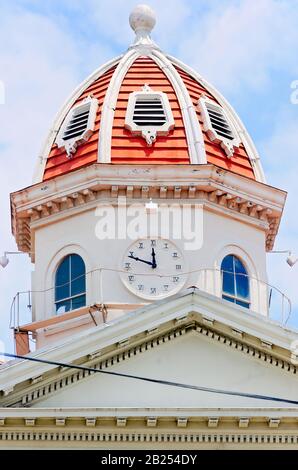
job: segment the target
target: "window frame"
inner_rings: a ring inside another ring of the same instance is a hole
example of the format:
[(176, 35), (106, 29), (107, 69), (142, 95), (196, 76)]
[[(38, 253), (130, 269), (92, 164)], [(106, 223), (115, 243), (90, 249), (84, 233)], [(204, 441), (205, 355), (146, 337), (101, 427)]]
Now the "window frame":
[[(54, 296), (55, 314), (57, 315), (61, 314), (58, 312), (57, 305), (63, 303), (70, 302), (70, 309), (62, 313), (66, 313), (80, 308), (87, 305), (87, 294), (86, 271), (86, 265), (84, 260), (82, 256), (77, 253), (69, 253), (62, 258), (59, 262), (56, 268), (54, 278)], [(71, 286), (74, 281), (80, 277), (84, 278), (84, 290), (78, 294), (67, 296), (69, 297), (64, 297), (58, 300), (56, 298), (57, 296), (56, 289), (65, 285), (69, 285), (69, 293), (71, 294)], [(67, 282), (57, 286), (57, 278), (58, 272), (61, 267), (63, 262), (69, 258), (69, 267), (68, 278)], [(84, 267), (84, 274), (73, 279), (72, 278), (72, 259), (73, 255), (79, 257)], [(84, 304), (77, 308), (73, 308), (73, 300), (84, 296), (85, 298)]]
[[(248, 270), (245, 264), (241, 258), (233, 253), (229, 253), (224, 256), (221, 262), (220, 268), (221, 278), (221, 295), (222, 299), (243, 307), (244, 308), (251, 309), (252, 302), (251, 297), (251, 291), (250, 278)], [(247, 297), (243, 297), (238, 295), (237, 281), (237, 276), (245, 276), (247, 279), (247, 283), (248, 293)], [(224, 274), (231, 274), (233, 277), (234, 294), (224, 291)], [(230, 256), (233, 257), (233, 271), (226, 271), (221, 268), (225, 259)], [(240, 262), (242, 266), (246, 273), (237, 273), (235, 265), (235, 258)]]
[[(203, 95), (198, 101), (198, 107), (202, 118), (203, 124), (203, 128), (206, 132), (211, 141), (218, 142), (221, 146), (229, 159), (234, 155), (235, 148), (239, 148), (241, 141), (239, 134), (235, 126), (222, 106)], [(212, 124), (208, 109), (208, 104), (210, 105), (221, 114), (226, 121), (229, 126), (233, 136), (233, 139), (228, 139), (223, 136), (219, 134)]]
[[(134, 135), (142, 136), (145, 139), (148, 146), (152, 146), (158, 135), (166, 136), (175, 127), (175, 123), (172, 111), (168, 97), (166, 93), (152, 90), (148, 84), (145, 84), (140, 91), (137, 91), (130, 93), (128, 103), (125, 120), (125, 127)], [(162, 104), (166, 120), (164, 124), (160, 126), (145, 126), (139, 125), (134, 122), (134, 112), (137, 99), (142, 98), (153, 98), (158, 96)]]
[[(67, 154), (68, 158), (72, 158), (76, 151), (78, 146), (83, 143), (89, 140), (94, 131), (95, 126), (95, 122), (99, 103), (97, 99), (90, 95), (81, 102), (71, 108), (65, 118), (63, 123), (60, 128), (54, 143), (57, 144), (58, 148), (64, 148)], [(87, 126), (85, 130), (79, 135), (70, 139), (66, 140), (64, 138), (66, 130), (71, 121), (76, 115), (80, 113), (80, 108), (83, 112), (84, 109), (88, 110), (88, 115)]]

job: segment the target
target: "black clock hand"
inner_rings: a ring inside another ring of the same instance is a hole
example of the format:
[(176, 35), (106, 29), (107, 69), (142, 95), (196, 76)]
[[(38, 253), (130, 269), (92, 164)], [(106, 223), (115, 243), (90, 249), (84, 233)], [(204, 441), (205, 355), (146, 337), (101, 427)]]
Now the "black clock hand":
[(153, 263), (152, 262), (141, 259), (132, 255), (128, 255), (128, 257), (137, 261), (139, 261), (149, 265), (153, 267)]
[(157, 267), (155, 255), (155, 251), (153, 247), (152, 249), (152, 255), (151, 253), (152, 259), (152, 268), (155, 269)]

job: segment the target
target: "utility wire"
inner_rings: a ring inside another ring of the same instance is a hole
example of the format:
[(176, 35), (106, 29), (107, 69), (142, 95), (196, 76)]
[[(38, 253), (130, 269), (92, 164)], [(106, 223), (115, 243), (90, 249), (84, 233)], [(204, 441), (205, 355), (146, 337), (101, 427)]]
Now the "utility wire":
[(242, 397), (261, 400), (271, 401), (290, 404), (294, 405), (298, 405), (298, 401), (294, 400), (285, 399), (277, 397), (257, 394), (253, 394), (242, 392), (238, 392), (219, 389), (212, 388), (181, 383), (158, 379), (156, 379), (128, 374), (109, 371), (77, 365), (42, 359), (39, 359), (34, 357), (17, 355), (9, 353), (0, 353), (0, 356), (8, 357), (10, 358), (27, 360), (33, 362), (41, 363), (60, 367), (85, 371), (110, 375), (143, 381), (153, 383), (170, 386), (182, 388), (217, 394), (232, 396)]

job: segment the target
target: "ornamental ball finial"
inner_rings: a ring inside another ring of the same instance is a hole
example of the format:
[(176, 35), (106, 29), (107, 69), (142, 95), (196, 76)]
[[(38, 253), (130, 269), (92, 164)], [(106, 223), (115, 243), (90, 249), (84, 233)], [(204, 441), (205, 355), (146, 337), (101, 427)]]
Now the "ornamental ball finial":
[(156, 16), (154, 10), (149, 6), (144, 4), (140, 4), (135, 7), (131, 13), (129, 17), (129, 22), (132, 29), (137, 33), (141, 31), (150, 33), (154, 27), (156, 23)]

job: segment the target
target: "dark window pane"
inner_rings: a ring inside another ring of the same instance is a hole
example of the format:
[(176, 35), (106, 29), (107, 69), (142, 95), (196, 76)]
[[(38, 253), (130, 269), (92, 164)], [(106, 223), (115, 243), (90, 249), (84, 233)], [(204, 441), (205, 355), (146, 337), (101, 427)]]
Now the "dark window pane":
[(235, 295), (234, 280), (234, 274), (232, 273), (224, 272), (222, 273), (223, 279), (223, 292), (227, 293), (231, 295)]
[(221, 265), (221, 269), (222, 271), (226, 271), (233, 272), (234, 271), (233, 262), (233, 255), (227, 255), (223, 260)]
[(241, 301), (237, 299), (236, 302), (236, 304), (246, 308), (249, 308), (250, 304), (246, 302), (242, 301)]
[(71, 296), (78, 295), (76, 294), (84, 293), (86, 289), (85, 286), (85, 266), (84, 262), (80, 256), (76, 255), (71, 255), (71, 281), (72, 279), (71, 286)]
[(58, 268), (56, 273), (55, 284), (55, 297), (56, 301), (59, 300), (67, 298), (70, 296), (70, 258), (68, 255), (61, 263)]
[(71, 301), (69, 300), (65, 300), (67, 301), (64, 301), (56, 303), (56, 313), (58, 314), (62, 314), (71, 310)]
[(247, 274), (247, 272), (243, 264), (240, 260), (240, 259), (234, 256), (235, 270), (236, 273), (240, 273)]
[(85, 295), (81, 295), (83, 296), (76, 297), (72, 299), (72, 310), (80, 308), (86, 305), (86, 297)]
[(235, 303), (235, 299), (231, 297), (224, 295), (223, 294), (222, 298), (230, 302)]
[(247, 299), (249, 296), (249, 282), (248, 277), (240, 274), (237, 274), (236, 277), (236, 291), (237, 289), (236, 295), (237, 297), (241, 297), (245, 299)]

